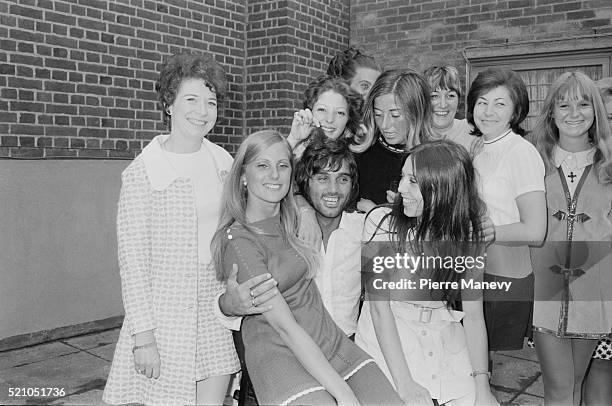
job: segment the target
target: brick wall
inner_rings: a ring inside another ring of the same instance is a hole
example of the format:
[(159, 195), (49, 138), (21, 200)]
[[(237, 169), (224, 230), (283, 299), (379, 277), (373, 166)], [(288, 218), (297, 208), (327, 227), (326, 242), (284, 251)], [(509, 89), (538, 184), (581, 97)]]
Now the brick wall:
[(242, 60), (244, 56), (244, 7), (241, 0), (184, 1), (112, 0), (20, 0), (0, 3), (0, 156), (23, 157), (133, 157), (155, 135), (165, 130), (162, 124), (154, 86), (160, 62), (169, 54), (186, 50), (205, 51), (213, 54), (229, 73), (231, 83), (225, 118), (215, 130), (215, 138), (223, 142), (242, 128)]
[(367, 0), (351, 0), (351, 25), (350, 43), (359, 45), (370, 53), (378, 57), (387, 68), (409, 66), (420, 71), (433, 64), (453, 64), (465, 74), (465, 61), (461, 52), (465, 47), (520, 43), (528, 41), (553, 40), (612, 33), (612, 2), (608, 0), (584, 0), (580, 1), (554, 0), (393, 0), (386, 1)]
[(248, 17), (247, 42), (246, 119), (247, 133), (260, 128), (277, 128), (285, 133), (289, 131), (294, 110), (302, 107), (303, 93), (308, 83), (315, 77), (324, 73), (331, 58), (337, 52), (348, 47), (349, 33), (349, 0), (336, 1), (316, 0), (282, 0), (278, 1), (258, 0), (249, 0)]
[(164, 131), (154, 86), (160, 62), (170, 54), (188, 50), (212, 53), (228, 72), (230, 88), (223, 115), (210, 138), (234, 152), (244, 135), (257, 129), (272, 127), (286, 131), (290, 125), (293, 109), (301, 105), (302, 92), (311, 78), (323, 72), (330, 57), (348, 44), (349, 0), (331, 2), (324, 0), (249, 0), (247, 9), (243, 0), (0, 0), (0, 157), (56, 158), (63, 157), (133, 158), (152, 137)]

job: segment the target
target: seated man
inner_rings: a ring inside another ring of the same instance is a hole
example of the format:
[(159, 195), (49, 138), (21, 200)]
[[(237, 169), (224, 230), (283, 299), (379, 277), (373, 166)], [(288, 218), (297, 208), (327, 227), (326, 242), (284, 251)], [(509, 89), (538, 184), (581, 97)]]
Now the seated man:
[[(330, 139), (326, 137), (315, 137), (305, 150), (294, 171), (294, 178), (300, 193), (314, 209), (317, 222), (321, 230), (321, 267), (314, 280), (320, 292), (325, 306), (333, 319), (348, 337), (353, 337), (356, 330), (361, 290), (361, 259), (360, 248), (365, 214), (353, 211), (358, 194), (357, 167), (354, 158), (345, 141)], [(227, 327), (236, 330), (240, 328), (240, 316), (266, 312), (265, 302), (276, 294), (275, 281), (261, 276), (255, 277), (241, 284), (236, 284), (234, 275), (228, 282), (226, 292), (219, 296), (218, 304), (220, 311), (217, 315)]]

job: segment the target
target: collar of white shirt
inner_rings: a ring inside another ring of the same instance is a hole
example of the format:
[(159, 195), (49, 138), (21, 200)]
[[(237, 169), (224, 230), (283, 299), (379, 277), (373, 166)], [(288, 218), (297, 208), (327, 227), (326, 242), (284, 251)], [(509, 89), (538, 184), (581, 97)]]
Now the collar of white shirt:
[(596, 150), (594, 146), (590, 149), (574, 153), (567, 151), (556, 145), (554, 151), (554, 162), (556, 167), (560, 167), (563, 163), (566, 168), (571, 170), (578, 171), (583, 169), (587, 166), (593, 163), (595, 152)]

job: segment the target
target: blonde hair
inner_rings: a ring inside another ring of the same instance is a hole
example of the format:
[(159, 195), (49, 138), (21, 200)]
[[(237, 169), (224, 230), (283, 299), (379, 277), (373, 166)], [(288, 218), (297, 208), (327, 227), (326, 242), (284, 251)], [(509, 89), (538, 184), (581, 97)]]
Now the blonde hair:
[(554, 146), (559, 142), (559, 131), (555, 123), (554, 116), (555, 103), (559, 100), (576, 99), (584, 98), (592, 103), (595, 117), (591, 126), (588, 131), (589, 141), (595, 146), (594, 167), (597, 171), (600, 182), (605, 183), (612, 183), (612, 163), (609, 158), (606, 163), (607, 150), (602, 151), (602, 147), (609, 143), (612, 136), (607, 120), (607, 114), (600, 93), (594, 82), (581, 71), (563, 73), (553, 83), (549, 89), (532, 135), (534, 143), (540, 153), (545, 164), (547, 173), (555, 169), (554, 162)]
[[(262, 231), (249, 225), (246, 216), (246, 210), (248, 195), (246, 187), (241, 180), (246, 166), (254, 160), (264, 151), (275, 144), (280, 143), (286, 147), (292, 172), (294, 168), (294, 164), (290, 145), (280, 133), (274, 130), (262, 130), (252, 134), (243, 141), (239, 148), (224, 186), (221, 209), (218, 226), (211, 243), (211, 250), (215, 266), (217, 279), (223, 281), (227, 280), (230, 269), (223, 269), (223, 261), (225, 253), (226, 230), (232, 225), (236, 223), (240, 224), (250, 232), (256, 234), (262, 234)], [(308, 278), (314, 277), (319, 266), (319, 254), (317, 250), (301, 242), (297, 236), (299, 225), (299, 218), (297, 206), (294, 198), (293, 183), (291, 183), (287, 195), (281, 200), (280, 205), (281, 237), (304, 259), (308, 267)]]

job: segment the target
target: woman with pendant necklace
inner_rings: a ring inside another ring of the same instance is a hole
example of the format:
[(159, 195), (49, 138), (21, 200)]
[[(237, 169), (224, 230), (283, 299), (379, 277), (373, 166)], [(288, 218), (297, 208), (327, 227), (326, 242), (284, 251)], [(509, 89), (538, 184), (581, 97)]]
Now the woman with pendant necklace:
[(162, 65), (156, 88), (169, 134), (156, 136), (123, 172), (117, 219), (118, 252), (125, 316), (103, 397), (104, 401), (111, 404), (179, 405), (190, 404), (223, 404), (231, 374), (240, 368), (230, 332), (219, 323), (213, 313), (213, 297), (224, 287), (217, 279), (211, 260), (210, 243), (218, 222), (224, 175), (231, 169), (232, 159), (228, 152), (205, 138), (213, 128), (218, 116), (218, 107), (226, 94), (227, 84), (222, 67), (212, 57), (186, 54), (169, 57)]
[(476, 147), (474, 164), (480, 179), (480, 193), (487, 206), (488, 214), (495, 227), (495, 243), (488, 247), (485, 282), (512, 282), (508, 290), (484, 290), (484, 312), (490, 351), (518, 350), (523, 347), (524, 336), (531, 334), (531, 318), (533, 294), (533, 275), (528, 245), (541, 244), (546, 230), (546, 208), (544, 188), (544, 165), (535, 147), (522, 137), (524, 130), (519, 126), (528, 114), (529, 102), (525, 85), (517, 73), (508, 69), (492, 68), (479, 73), (472, 84), (467, 97), (467, 121), (473, 128), (473, 135), (481, 136), (481, 145)]
[[(612, 164), (607, 146), (612, 137), (606, 116), (606, 110), (597, 88), (591, 79), (581, 72), (568, 72), (563, 74), (551, 85), (534, 132), (535, 143), (546, 165), (546, 202), (548, 209), (548, 227), (545, 245), (531, 250), (535, 274), (534, 337), (543, 377), (545, 404), (564, 405), (581, 405), (581, 386), (598, 339), (609, 337), (612, 329), (612, 254), (609, 249), (612, 238)], [(585, 400), (590, 398), (586, 392)]]

